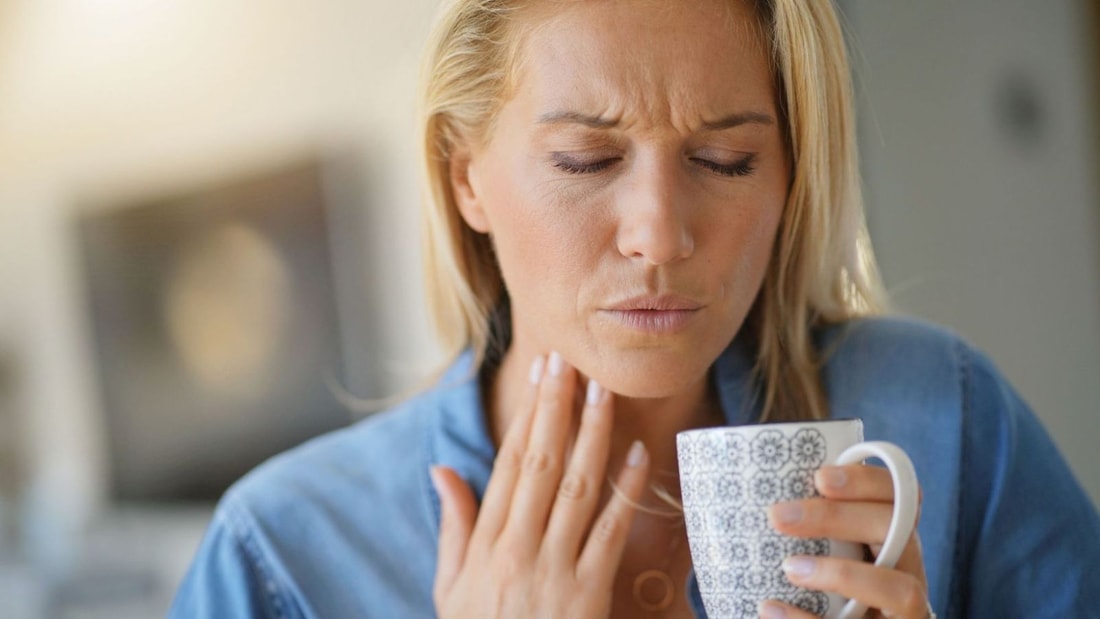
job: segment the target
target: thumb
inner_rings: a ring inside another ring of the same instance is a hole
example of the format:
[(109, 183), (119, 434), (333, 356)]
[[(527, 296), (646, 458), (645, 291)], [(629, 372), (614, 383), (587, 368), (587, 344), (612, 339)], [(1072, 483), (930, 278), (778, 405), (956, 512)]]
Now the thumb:
[(434, 593), (437, 599), (450, 590), (464, 562), (466, 551), (473, 529), (477, 514), (476, 500), (471, 489), (454, 470), (443, 466), (435, 466), (430, 469), (431, 479), (440, 498), (442, 510), (438, 551), (438, 558), (434, 589)]

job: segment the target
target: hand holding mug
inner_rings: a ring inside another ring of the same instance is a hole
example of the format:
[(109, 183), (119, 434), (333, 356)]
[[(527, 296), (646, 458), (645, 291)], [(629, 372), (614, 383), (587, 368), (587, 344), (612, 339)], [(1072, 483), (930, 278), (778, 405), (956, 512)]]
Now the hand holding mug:
[[(854, 465), (824, 467), (815, 473), (814, 482), (820, 497), (777, 503), (769, 509), (769, 519), (774, 529), (783, 534), (803, 538), (827, 538), (867, 545), (876, 559), (882, 557), (883, 541), (888, 537), (894, 508), (894, 485), (889, 471), (878, 467)], [(931, 615), (927, 604), (927, 583), (918, 535), (914, 529), (896, 560), (877, 565), (858, 560), (831, 557), (791, 556), (781, 565), (791, 583), (808, 589), (831, 592), (858, 602), (875, 610), (868, 616), (911, 619), (928, 619)], [(765, 618), (806, 619), (817, 616), (796, 607), (768, 600), (761, 614)]]
[[(853, 619), (863, 617), (870, 605), (897, 616), (924, 619), (929, 616), (919, 546), (915, 534), (920, 492), (911, 462), (900, 448), (885, 442), (862, 442), (862, 423), (858, 420), (829, 420), (714, 428), (681, 432), (677, 438), (682, 493), (693, 564), (708, 616), (755, 619), (762, 612), (791, 618), (818, 617)], [(890, 472), (872, 467), (850, 466), (872, 456), (884, 460)], [(864, 543), (877, 550), (874, 566), (863, 562)]]

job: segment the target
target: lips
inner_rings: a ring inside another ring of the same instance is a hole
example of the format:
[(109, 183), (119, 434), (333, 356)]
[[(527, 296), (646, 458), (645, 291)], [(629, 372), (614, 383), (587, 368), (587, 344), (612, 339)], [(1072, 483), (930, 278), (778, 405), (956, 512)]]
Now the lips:
[(633, 331), (651, 335), (668, 335), (684, 329), (691, 324), (704, 306), (700, 303), (687, 298), (673, 295), (662, 295), (660, 296), (640, 296), (616, 303), (603, 310), (604, 314), (616, 323)]
[(639, 296), (612, 305), (606, 309), (613, 311), (693, 311), (701, 308), (702, 304), (687, 298), (674, 295), (662, 295), (658, 296)]

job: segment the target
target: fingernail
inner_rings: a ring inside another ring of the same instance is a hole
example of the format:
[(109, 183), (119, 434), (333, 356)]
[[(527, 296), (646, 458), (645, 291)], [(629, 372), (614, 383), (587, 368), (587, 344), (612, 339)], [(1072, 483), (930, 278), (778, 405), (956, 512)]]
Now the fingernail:
[(762, 619), (786, 619), (787, 613), (783, 607), (773, 602), (765, 601), (758, 604), (758, 612), (761, 618)]
[(799, 578), (804, 578), (810, 576), (813, 572), (815, 568), (815, 560), (809, 557), (799, 556), (789, 557), (783, 561), (782, 566), (783, 571), (790, 577)]
[(545, 358), (541, 355), (537, 355), (532, 363), (529, 373), (529, 380), (531, 384), (537, 385), (541, 378), (545, 364)]
[(630, 467), (636, 467), (641, 465), (644, 461), (646, 457), (646, 450), (644, 444), (639, 440), (635, 440), (628, 453), (627, 460), (627, 465)]
[(803, 509), (798, 503), (779, 503), (772, 506), (771, 510), (777, 522), (785, 523), (789, 524), (799, 522), (803, 517)]
[(586, 394), (586, 403), (589, 405), (596, 405), (599, 401), (602, 394), (602, 388), (596, 380), (590, 378), (587, 385)]
[(563, 360), (559, 353), (554, 351), (550, 354), (548, 366), (550, 375), (556, 377), (560, 375), (563, 369)]
[(819, 470), (817, 474), (819, 485), (825, 488), (836, 489), (843, 488), (847, 482), (847, 474), (843, 469), (834, 467), (827, 467)]

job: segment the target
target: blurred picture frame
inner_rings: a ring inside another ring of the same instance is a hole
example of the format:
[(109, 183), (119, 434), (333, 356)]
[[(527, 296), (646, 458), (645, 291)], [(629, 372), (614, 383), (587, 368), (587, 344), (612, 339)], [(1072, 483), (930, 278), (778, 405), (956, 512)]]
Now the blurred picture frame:
[(109, 450), (110, 494), (114, 502), (214, 502), (233, 481), (267, 458), (318, 434), (347, 424), (350, 417), (329, 386), (343, 379), (328, 213), (321, 159), (312, 159), (127, 202), (78, 209), (75, 222), (101, 406)]

